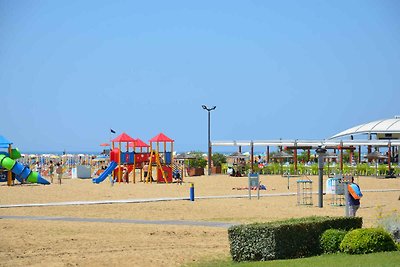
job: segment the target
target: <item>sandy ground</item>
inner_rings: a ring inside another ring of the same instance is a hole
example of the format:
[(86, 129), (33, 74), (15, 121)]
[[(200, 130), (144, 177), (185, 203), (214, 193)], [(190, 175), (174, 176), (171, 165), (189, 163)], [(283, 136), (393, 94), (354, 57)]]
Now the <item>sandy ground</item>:
[[(229, 246), (226, 228), (197, 226), (95, 222), (81, 222), (34, 220), (0, 219), (1, 234), (0, 245), (0, 266), (113, 266), (177, 266), (206, 259), (229, 256)], [(171, 220), (246, 223), (315, 215), (344, 216), (344, 207), (331, 206), (331, 195), (324, 195), (324, 208), (318, 208), (318, 195), (313, 195), (313, 206), (297, 206), (297, 195), (291, 196), (266, 196), (259, 200), (244, 198), (198, 199), (193, 202), (185, 200), (147, 203), (113, 204), (38, 207), (0, 208), (0, 216), (36, 216), (146, 220)], [(19, 185), (11, 187), (0, 184), (0, 205), (11, 204), (76, 201), (136, 199), (164, 197), (189, 197), (190, 183), (195, 183), (195, 196), (215, 196), (244, 195), (248, 194), (248, 190), (237, 190), (247, 186), (247, 178), (235, 178), (224, 175), (215, 175), (210, 177), (187, 177), (183, 185), (171, 184), (151, 184), (135, 183), (110, 185), (109, 180), (97, 185), (91, 183), (91, 179), (63, 179), (63, 185), (54, 184), (49, 186), (35, 185)], [(358, 177), (358, 182), (364, 194), (361, 207), (357, 215), (363, 217), (365, 227), (373, 226), (378, 217), (400, 211), (400, 179), (377, 179), (373, 177)], [(261, 176), (261, 182), (268, 187), (260, 194), (297, 193), (297, 180), (305, 177), (291, 177), (287, 188), (288, 179), (280, 176)], [(313, 192), (318, 190), (317, 177), (309, 177), (313, 182)], [(369, 190), (383, 190), (395, 188), (399, 191), (383, 192), (369, 192)]]

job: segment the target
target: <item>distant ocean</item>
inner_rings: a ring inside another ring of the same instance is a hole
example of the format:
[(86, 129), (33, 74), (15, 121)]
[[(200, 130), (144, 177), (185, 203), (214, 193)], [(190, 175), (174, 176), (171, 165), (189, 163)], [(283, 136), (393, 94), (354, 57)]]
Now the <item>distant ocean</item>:
[(21, 151), (21, 153), (26, 154), (40, 154), (38, 155), (45, 154), (52, 154), (56, 155), (71, 154), (82, 154), (97, 155), (101, 153), (103, 151), (67, 151), (63, 152), (65, 151)]
[[(26, 154), (40, 154), (38, 155), (45, 154), (52, 154), (56, 155), (71, 154), (80, 154), (93, 155), (97, 155), (101, 154), (102, 150), (96, 151), (71, 151), (65, 150), (67, 151), (21, 151), (21, 153)], [(213, 149), (212, 153), (220, 153), (226, 155), (232, 154), (234, 152), (238, 150), (224, 151), (217, 150)], [(254, 151), (254, 155), (258, 155), (266, 152), (264, 151)], [(176, 151), (177, 154), (189, 152), (190, 151)], [(249, 150), (242, 148), (242, 152), (250, 152)], [(207, 151), (200, 151), (205, 154), (207, 154)], [(193, 151), (199, 151), (201, 150), (190, 150)], [(272, 152), (272, 151), (273, 150), (269, 151)]]

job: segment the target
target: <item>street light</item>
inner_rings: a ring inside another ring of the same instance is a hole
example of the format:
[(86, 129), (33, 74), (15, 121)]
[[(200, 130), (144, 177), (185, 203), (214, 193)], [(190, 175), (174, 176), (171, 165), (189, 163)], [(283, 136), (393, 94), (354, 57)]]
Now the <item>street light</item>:
[(208, 175), (211, 175), (211, 148), (210, 131), (210, 115), (211, 111), (216, 109), (216, 106), (209, 108), (205, 105), (202, 105), (202, 108), (208, 112)]
[(318, 170), (319, 178), (319, 187), (318, 194), (319, 196), (318, 207), (321, 208), (323, 207), (323, 176), (324, 158), (325, 154), (327, 150), (323, 147), (322, 146), (318, 146), (317, 150), (316, 148), (316, 152), (318, 155), (318, 166), (319, 172)]

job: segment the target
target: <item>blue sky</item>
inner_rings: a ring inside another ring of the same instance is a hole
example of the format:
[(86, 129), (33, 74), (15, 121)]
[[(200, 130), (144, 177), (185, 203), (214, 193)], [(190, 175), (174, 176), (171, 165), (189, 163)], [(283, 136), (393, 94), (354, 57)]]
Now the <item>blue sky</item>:
[(2, 120), (0, 134), (11, 140), (23, 151), (101, 151), (99, 144), (108, 141), (110, 128), (146, 141), (161, 132), (174, 139), (176, 150), (207, 150), (207, 114), (200, 105), (218, 106), (211, 116), (212, 140), (316, 139), (323, 139), (355, 125), (400, 114), (400, 2), (395, 0), (369, 1), (130, 1), (22, 1), (0, 0), (0, 92)]

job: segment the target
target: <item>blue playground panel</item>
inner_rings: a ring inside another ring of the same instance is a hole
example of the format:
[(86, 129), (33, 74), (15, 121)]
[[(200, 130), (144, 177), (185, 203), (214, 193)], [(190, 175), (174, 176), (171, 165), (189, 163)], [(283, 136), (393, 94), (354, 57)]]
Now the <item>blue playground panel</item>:
[(121, 152), (121, 155), (120, 160), (122, 164), (126, 163), (129, 164), (133, 164), (134, 162), (134, 157), (135, 153), (133, 152)]
[(171, 164), (171, 152), (165, 152), (165, 158), (166, 164), (169, 164), (167, 165)]

